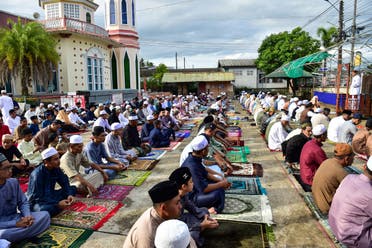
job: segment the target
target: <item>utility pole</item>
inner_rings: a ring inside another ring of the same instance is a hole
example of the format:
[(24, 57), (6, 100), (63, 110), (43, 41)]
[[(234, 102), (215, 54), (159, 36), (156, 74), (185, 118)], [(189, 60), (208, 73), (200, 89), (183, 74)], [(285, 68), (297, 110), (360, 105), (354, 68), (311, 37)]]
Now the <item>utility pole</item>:
[[(338, 48), (338, 65), (337, 69), (336, 86), (336, 113), (339, 113), (340, 92), (341, 83), (342, 65), (342, 43), (341, 43)], [(343, 21), (344, 5), (344, 1), (342, 0), (340, 0), (339, 11), (339, 38), (338, 42), (342, 42), (343, 38)]]
[(176, 69), (178, 69), (178, 55), (176, 51), (175, 55)]
[(184, 56), (183, 62), (184, 66), (184, 70), (186, 68), (185, 63), (186, 65), (186, 61)]
[(354, 0), (354, 6), (353, 21), (352, 28), (351, 47), (351, 59), (350, 66), (351, 72), (354, 68), (354, 48), (355, 44), (356, 26), (356, 20), (357, 4), (357, 0)]

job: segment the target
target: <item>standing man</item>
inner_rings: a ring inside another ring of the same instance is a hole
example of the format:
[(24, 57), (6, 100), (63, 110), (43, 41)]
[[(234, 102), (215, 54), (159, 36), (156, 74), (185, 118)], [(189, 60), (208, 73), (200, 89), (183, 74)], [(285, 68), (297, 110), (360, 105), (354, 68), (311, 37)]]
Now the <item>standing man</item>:
[(349, 94), (351, 97), (351, 110), (353, 111), (357, 111), (359, 110), (360, 100), (360, 96), (361, 88), (362, 84), (360, 75), (359, 75), (357, 70), (353, 70), (352, 73), (352, 82), (349, 89)]
[(3, 119), (6, 120), (9, 115), (9, 111), (13, 109), (14, 107), (13, 101), (11, 97), (8, 96), (6, 90), (1, 90), (0, 102), (0, 106)]

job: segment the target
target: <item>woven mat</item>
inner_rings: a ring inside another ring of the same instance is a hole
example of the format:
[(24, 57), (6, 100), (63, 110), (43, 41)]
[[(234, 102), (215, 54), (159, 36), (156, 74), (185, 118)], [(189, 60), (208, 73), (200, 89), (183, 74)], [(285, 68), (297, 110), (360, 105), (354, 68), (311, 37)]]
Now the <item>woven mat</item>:
[(249, 222), (260, 223), (273, 224), (271, 208), (268, 199), (266, 195), (247, 195), (229, 194), (225, 194), (225, 207), (222, 214), (218, 214), (214, 216), (216, 219), (223, 220), (229, 220), (241, 222)]
[(75, 228), (51, 225), (45, 232), (37, 236), (38, 237), (31, 242), (24, 241), (11, 247), (22, 248), (37, 248), (35, 247), (44, 248), (54, 247), (65, 248), (76, 248), (81, 246), (89, 237), (94, 231)]
[(248, 161), (246, 156), (247, 156), (245, 152), (239, 151), (228, 151), (226, 155), (226, 156), (229, 160), (230, 161), (234, 163), (247, 163)]
[(125, 170), (127, 171), (119, 172), (114, 179), (108, 181), (107, 184), (119, 185), (132, 186), (140, 186), (146, 179), (151, 173), (151, 171), (143, 171), (129, 170)]
[(131, 162), (128, 168), (128, 170), (152, 170), (155, 166), (158, 161), (156, 160), (138, 160), (138, 159), (136, 160)]
[(260, 247), (264, 248), (269, 246), (267, 235), (266, 226), (265, 224), (250, 223), (246, 223), (233, 221), (219, 220), (219, 227), (215, 229), (208, 229), (203, 232), (203, 236), (205, 239), (205, 243), (202, 247), (211, 248), (241, 247)]
[(116, 201), (106, 200), (101, 199), (83, 198), (77, 198), (77, 201), (56, 216), (52, 218), (51, 222), (58, 225), (74, 227), (89, 229), (97, 230), (115, 214), (123, 205), (123, 204)]
[[(112, 200), (119, 201), (123, 201), (125, 198), (130, 192), (134, 187), (132, 186), (111, 185), (104, 185), (99, 188), (98, 187), (99, 194), (96, 196), (94, 196), (91, 198), (98, 199)], [(77, 197), (84, 198), (84, 196), (77, 195)]]
[(251, 177), (263, 177), (263, 168), (261, 164), (255, 163), (235, 163), (234, 166), (238, 166), (242, 169), (234, 170), (230, 176), (234, 176)]
[(175, 141), (171, 141), (169, 147), (156, 148), (152, 148), (152, 150), (156, 151), (155, 150), (171, 151), (176, 150), (181, 143), (182, 142)]
[(261, 189), (262, 188), (259, 182), (258, 178), (238, 177), (227, 177), (227, 180), (231, 183), (231, 187), (225, 191), (227, 192), (226, 193), (231, 194), (235, 194), (254, 195), (259, 195), (263, 193)]
[(138, 157), (138, 160), (159, 160), (164, 156), (167, 151), (159, 150), (153, 150), (144, 157)]

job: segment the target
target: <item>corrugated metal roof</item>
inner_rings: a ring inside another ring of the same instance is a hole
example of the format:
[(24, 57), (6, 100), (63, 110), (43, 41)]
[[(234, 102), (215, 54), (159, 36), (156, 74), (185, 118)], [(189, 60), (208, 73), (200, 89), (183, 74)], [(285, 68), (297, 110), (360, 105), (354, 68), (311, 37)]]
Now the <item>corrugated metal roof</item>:
[(256, 67), (255, 63), (256, 59), (224, 59), (218, 61), (219, 67)]
[(183, 73), (170, 73), (168, 72), (163, 75), (162, 83), (173, 83), (194, 82), (226, 82), (235, 80), (235, 77), (233, 73), (229, 72), (203, 72)]

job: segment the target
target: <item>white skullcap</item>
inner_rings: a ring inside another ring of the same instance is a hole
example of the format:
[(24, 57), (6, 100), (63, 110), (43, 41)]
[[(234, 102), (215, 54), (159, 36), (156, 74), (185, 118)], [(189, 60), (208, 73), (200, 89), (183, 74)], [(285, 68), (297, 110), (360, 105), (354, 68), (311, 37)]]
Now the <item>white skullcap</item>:
[(81, 144), (83, 143), (83, 139), (81, 135), (72, 135), (70, 138), (70, 144)]
[(123, 128), (122, 124), (121, 124), (117, 122), (113, 123), (111, 125), (111, 130), (115, 131), (116, 130), (121, 129), (119, 128)]
[(371, 172), (372, 170), (372, 156), (370, 156), (367, 163), (367, 167)]
[(1, 90), (1, 94), (6, 94), (7, 93), (6, 90)]
[(44, 102), (43, 104), (41, 101), (40, 106), (44, 106)]
[(105, 105), (103, 103), (98, 103), (100, 104), (97, 106), (101, 107)]
[(184, 222), (175, 219), (171, 219), (163, 222), (157, 227), (154, 243), (156, 248), (187, 248), (190, 243), (190, 234), (187, 226)]
[(86, 111), (82, 111), (81, 114), (82, 115), (86, 114)]
[(293, 101), (297, 102), (295, 101), (299, 101), (299, 98), (298, 97), (294, 97), (293, 100)]
[(138, 120), (138, 117), (135, 115), (130, 115), (128, 118), (128, 120)]
[(282, 121), (290, 121), (290, 117), (287, 115), (282, 115), (281, 120)]
[(144, 101), (143, 104), (144, 105), (148, 105), (149, 104), (148, 101)]
[(115, 106), (115, 110), (121, 110), (121, 107), (119, 106)]
[(299, 106), (303, 104), (303, 101), (298, 101), (297, 105)]
[(58, 152), (54, 147), (50, 147), (50, 148), (45, 149), (41, 154), (43, 160), (44, 160), (57, 154), (58, 154)]
[(198, 151), (202, 150), (206, 147), (208, 146), (208, 141), (204, 135), (200, 135), (196, 137), (192, 140), (191, 145), (191, 146), (194, 151)]
[(315, 126), (312, 131), (314, 136), (318, 136), (324, 134), (327, 130), (328, 129), (324, 126), (326, 125), (320, 124), (316, 126)]
[(54, 106), (52, 104), (48, 104), (47, 107), (50, 108)]
[(111, 104), (116, 104), (116, 102), (111, 102)]
[(104, 110), (102, 110), (101, 112), (100, 110), (100, 115), (104, 115), (108, 113)]
[(149, 115), (145, 118), (148, 120), (154, 120), (154, 116), (153, 115)]
[(58, 102), (56, 102), (53, 104), (58, 106), (59, 105)]
[(129, 101), (125, 101), (125, 104), (129, 104)]
[(305, 105), (310, 102), (307, 100), (303, 100), (302, 104)]
[(211, 107), (212, 109), (219, 110), (220, 109), (218, 105), (217, 104), (213, 104)]
[(322, 113), (323, 111), (323, 109), (321, 108), (316, 108), (314, 112), (317, 113)]
[(69, 107), (65, 110), (68, 112), (69, 112), (73, 109)]
[(124, 108), (129, 109), (132, 107), (130, 105), (125, 105), (127, 106)]

